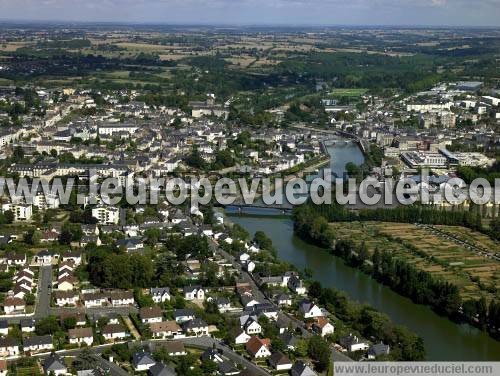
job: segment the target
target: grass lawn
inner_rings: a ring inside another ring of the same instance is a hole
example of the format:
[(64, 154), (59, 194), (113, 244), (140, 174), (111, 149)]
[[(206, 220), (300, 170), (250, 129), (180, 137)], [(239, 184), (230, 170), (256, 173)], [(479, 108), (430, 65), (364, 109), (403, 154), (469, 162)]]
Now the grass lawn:
[(362, 95), (366, 93), (368, 89), (358, 88), (340, 88), (336, 89), (332, 89), (329, 93), (331, 95), (339, 97), (357, 97)]

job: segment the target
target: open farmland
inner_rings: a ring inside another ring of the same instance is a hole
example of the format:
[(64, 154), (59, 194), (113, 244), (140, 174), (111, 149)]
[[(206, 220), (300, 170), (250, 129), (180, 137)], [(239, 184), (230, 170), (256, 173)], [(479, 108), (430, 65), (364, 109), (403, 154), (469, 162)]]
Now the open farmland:
[[(480, 254), (473, 250), (467, 248), (455, 240), (429, 228), (410, 224), (375, 222), (340, 222), (331, 224), (338, 239), (349, 239), (358, 244), (364, 242), (372, 253), (376, 248), (390, 251), (411, 263), (420, 269), (442, 277), (458, 286), (463, 298), (476, 298), (482, 294), (490, 300), (494, 295), (493, 291), (500, 281), (500, 262)], [(460, 227), (451, 228), (459, 234), (466, 234), (471, 238), (487, 244), (489, 239), (483, 235)]]

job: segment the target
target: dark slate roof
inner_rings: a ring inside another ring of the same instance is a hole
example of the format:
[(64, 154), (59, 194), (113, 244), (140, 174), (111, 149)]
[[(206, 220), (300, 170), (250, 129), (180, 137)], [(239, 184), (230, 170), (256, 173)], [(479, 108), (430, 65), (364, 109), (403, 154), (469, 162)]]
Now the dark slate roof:
[(23, 345), (24, 347), (28, 347), (36, 345), (36, 346), (48, 344), (52, 344), (52, 336), (50, 335), (45, 335), (43, 336), (38, 336), (28, 337), (23, 340)]
[(64, 362), (64, 361), (59, 355), (55, 354), (51, 354), (45, 361), (43, 365), (44, 370), (46, 374), (48, 374), (52, 371), (61, 370), (66, 370), (67, 368)]
[(156, 363), (155, 365), (151, 367), (148, 371), (148, 375), (151, 376), (176, 376), (176, 374), (174, 370), (168, 366), (162, 363)]
[(133, 357), (132, 363), (136, 369), (138, 365), (152, 364), (156, 363), (155, 360), (154, 360), (151, 355), (143, 350), (134, 354)]

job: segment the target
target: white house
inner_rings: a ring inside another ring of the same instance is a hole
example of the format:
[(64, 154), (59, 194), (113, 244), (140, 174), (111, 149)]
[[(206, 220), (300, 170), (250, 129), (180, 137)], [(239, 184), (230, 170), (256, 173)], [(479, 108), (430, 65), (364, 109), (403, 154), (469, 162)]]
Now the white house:
[(249, 317), (249, 318), (245, 324), (244, 325), (245, 332), (249, 335), (254, 335), (258, 334), (262, 332), (262, 328), (258, 321), (251, 317)]
[(369, 348), (369, 344), (365, 341), (362, 340), (355, 335), (349, 334), (351, 335), (340, 338), (339, 343), (350, 352), (360, 351), (365, 350)]
[(30, 333), (35, 331), (35, 320), (31, 319), (24, 319), (20, 321), (20, 323), (21, 331), (24, 333)]
[(187, 286), (185, 287), (184, 288), (184, 298), (189, 301), (197, 299), (198, 300), (204, 300), (205, 298), (205, 293), (204, 289), (200, 286)]
[(87, 346), (91, 346), (93, 342), (93, 333), (91, 328), (76, 328), (74, 329), (69, 329), (68, 332), (68, 336), (70, 344), (86, 344)]
[(123, 339), (127, 337), (127, 335), (126, 330), (124, 326), (120, 324), (107, 324), (107, 325), (103, 327), (101, 332), (103, 336), (106, 340), (110, 340)]
[(290, 290), (294, 292), (299, 295), (305, 295), (306, 293), (306, 289), (302, 281), (297, 276), (293, 275), (289, 279), (287, 284)]
[(166, 321), (151, 323), (150, 328), (151, 333), (154, 338), (163, 338), (174, 337), (174, 338), (178, 337), (181, 332), (181, 328), (174, 319), (170, 321)]
[(324, 316), (322, 311), (317, 305), (312, 302), (308, 300), (304, 299), (299, 305), (299, 311), (304, 317), (305, 318), (311, 318), (320, 317)]
[(183, 323), (182, 327), (185, 333), (189, 334), (193, 334), (199, 337), (200, 336), (207, 336), (209, 335), (209, 331), (208, 324), (204, 321), (202, 319), (196, 318), (194, 319)]
[(134, 298), (133, 293), (132, 291), (116, 291), (111, 293), (110, 294), (109, 299), (111, 303), (111, 305), (115, 307), (118, 306), (122, 306), (133, 305), (135, 302)]
[(313, 330), (319, 334), (323, 337), (327, 335), (335, 333), (334, 332), (334, 326), (324, 317), (316, 317), (316, 321), (314, 322), (312, 326)]
[(194, 312), (190, 309), (176, 309), (174, 312), (174, 318), (177, 323), (181, 323), (189, 321), (194, 319), (196, 317), (195, 316)]
[(150, 295), (155, 303), (161, 303), (166, 301), (170, 301), (171, 297), (169, 288), (168, 287), (164, 287), (162, 288), (151, 288), (150, 291)]
[(0, 356), (3, 357), (12, 356), (16, 356), (20, 354), (19, 344), (15, 339), (11, 338), (0, 338)]
[(139, 315), (143, 323), (158, 323), (163, 321), (163, 315), (162, 310), (158, 307), (144, 307), (139, 310)]
[(280, 352), (274, 352), (269, 359), (269, 363), (273, 369), (277, 370), (278, 371), (286, 371), (291, 369), (293, 364), (287, 356)]
[(104, 294), (98, 293), (85, 293), (87, 294), (82, 294), (82, 300), (86, 308), (99, 307), (100, 307), (107, 302), (107, 298)]
[(149, 370), (152, 367), (156, 364), (156, 362), (151, 355), (143, 350), (133, 355), (132, 364), (135, 370), (135, 371), (140, 372)]
[(44, 335), (42, 336), (36, 336), (28, 337), (23, 339), (23, 345), (24, 351), (36, 351), (49, 350), (53, 349), (53, 340), (51, 335)]
[(233, 335), (235, 343), (236, 344), (246, 344), (251, 337), (243, 330), (236, 330), (234, 334)]
[(271, 356), (270, 347), (270, 339), (260, 339), (259, 337), (253, 336), (246, 344), (246, 349), (249, 354), (254, 358), (258, 359), (259, 358), (265, 358)]
[(13, 297), (7, 297), (4, 301), (4, 310), (6, 314), (12, 314), (17, 312), (21, 313), (24, 312), (26, 304), (25, 304), (24, 300), (19, 298)]

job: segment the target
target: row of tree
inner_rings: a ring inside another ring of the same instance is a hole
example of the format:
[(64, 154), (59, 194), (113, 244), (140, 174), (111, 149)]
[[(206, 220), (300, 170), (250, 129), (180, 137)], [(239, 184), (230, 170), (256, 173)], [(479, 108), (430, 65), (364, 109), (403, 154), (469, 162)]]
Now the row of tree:
[(331, 222), (338, 221), (377, 221), (407, 223), (417, 223), (437, 225), (442, 225), (463, 226), (480, 231), (484, 231), (482, 224), (481, 212), (477, 211), (456, 210), (452, 211), (428, 206), (416, 205), (404, 205), (394, 208), (362, 209), (358, 211), (350, 210), (338, 204), (334, 203), (330, 205), (307, 205), (316, 215), (321, 215)]
[(374, 338), (387, 344), (391, 347), (390, 359), (394, 360), (415, 361), (425, 359), (425, 350), (422, 338), (405, 327), (394, 324), (388, 316), (367, 305), (362, 305), (349, 300), (345, 293), (339, 291), (333, 288), (323, 288), (320, 283), (315, 281), (309, 286), (309, 295), (316, 299), (337, 317), (351, 327), (358, 331), (367, 338)]
[(454, 320), (463, 320), (471, 324), (488, 330), (493, 337), (499, 337), (500, 321), (499, 317), (500, 309), (500, 302), (492, 300), (489, 307), (484, 298), (478, 300), (462, 301), (458, 287), (454, 284), (434, 276), (428, 272), (419, 270), (405, 260), (396, 257), (387, 251), (381, 251), (377, 249), (370, 255), (365, 244), (357, 245), (351, 240), (335, 240), (335, 233), (328, 225), (328, 221), (309, 206), (306, 205), (295, 209), (294, 214), (294, 224), (295, 232), (303, 238), (321, 247), (331, 249), (334, 254), (346, 260), (350, 265), (360, 268), (364, 271), (402, 295), (411, 298), (415, 303), (428, 305), (437, 312)]

